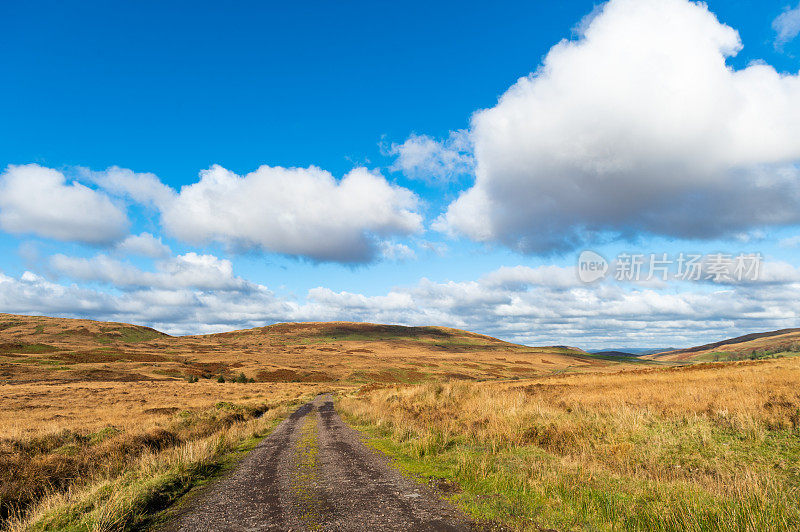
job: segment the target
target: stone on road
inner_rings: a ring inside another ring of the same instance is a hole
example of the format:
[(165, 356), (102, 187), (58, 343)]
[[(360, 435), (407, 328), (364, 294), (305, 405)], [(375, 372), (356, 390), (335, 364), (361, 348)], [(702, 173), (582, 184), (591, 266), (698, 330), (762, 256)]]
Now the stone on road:
[(472, 523), (449, 503), (439, 498), (432, 490), (404, 476), (389, 464), (387, 458), (362, 444), (361, 434), (344, 424), (335, 410), (330, 396), (319, 396), (290, 415), (229, 474), (209, 486), (183, 508), (175, 519), (165, 530), (171, 532), (208, 531), (376, 531), (380, 530), (415, 531), (450, 531), (473, 530)]

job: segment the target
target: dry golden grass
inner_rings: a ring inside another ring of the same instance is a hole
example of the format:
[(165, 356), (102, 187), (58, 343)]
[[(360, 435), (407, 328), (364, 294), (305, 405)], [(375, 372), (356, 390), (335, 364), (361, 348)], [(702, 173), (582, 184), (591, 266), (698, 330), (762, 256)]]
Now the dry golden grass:
[(152, 523), (153, 514), (169, 505), (186, 492), (193, 484), (208, 477), (233, 461), (237, 454), (250, 449), (262, 437), (286, 414), (291, 404), (285, 403), (249, 419), (241, 409), (226, 407), (229, 419), (239, 414), (242, 419), (233, 419), (228, 423), (218, 423), (216, 429), (197, 433), (195, 437), (166, 446), (146, 446), (138, 453), (116, 463), (116, 468), (94, 471), (71, 484), (68, 489), (51, 489), (22, 511), (17, 512), (4, 523), (4, 529), (15, 532), (26, 530), (74, 530), (113, 531), (148, 528)]
[[(780, 358), (775, 360), (728, 362), (668, 368), (655, 368), (604, 374), (570, 375), (534, 380), (522, 388), (527, 393), (570, 408), (594, 408), (616, 413), (627, 408), (642, 410), (662, 415), (683, 417), (693, 415), (728, 421), (745, 428), (753, 423), (770, 428), (796, 428), (800, 421), (797, 417), (800, 406), (800, 358)], [(504, 385), (510, 389), (521, 389), (516, 385)]]
[[(21, 511), (49, 493), (65, 493), (98, 477), (115, 478), (131, 467), (144, 454), (157, 452), (203, 439), (278, 406), (315, 395), (321, 389), (319, 384), (226, 383), (204, 380), (194, 383), (179, 381), (101, 382), (0, 385), (0, 519), (7, 517), (11, 510)], [(336, 389), (327, 384), (326, 390)]]
[(462, 486), (461, 502), (478, 517), (503, 521), (521, 530), (539, 527), (657, 530), (790, 530), (800, 517), (800, 359), (789, 358), (610, 374), (573, 375), (536, 379), (520, 383), (450, 383), (383, 387), (341, 399), (340, 405), (353, 422), (380, 437), (376, 444), (395, 455), (411, 469), (424, 474), (448, 476)]
[(182, 411), (199, 411), (207, 409), (220, 402), (259, 404), (283, 402), (324, 389), (336, 389), (335, 385), (310, 383), (218, 383), (214, 380), (202, 379), (196, 383), (189, 383), (183, 380), (143, 381), (126, 383), (89, 381), (58, 384), (34, 384), (0, 385), (0, 438), (17, 439), (64, 430), (94, 432), (109, 426), (126, 431), (159, 426)]

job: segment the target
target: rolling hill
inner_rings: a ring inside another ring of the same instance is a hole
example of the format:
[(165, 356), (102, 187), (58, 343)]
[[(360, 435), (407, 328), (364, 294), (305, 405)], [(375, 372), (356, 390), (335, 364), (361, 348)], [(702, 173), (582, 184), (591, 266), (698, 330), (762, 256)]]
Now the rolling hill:
[(682, 362), (705, 362), (756, 359), (800, 352), (800, 329), (794, 328), (761, 333), (754, 333), (703, 345), (690, 348), (668, 351), (642, 356), (641, 358), (659, 361)]
[(597, 370), (624, 364), (569, 347), (528, 347), (461, 330), (442, 327), (418, 327), (340, 322), (312, 323), (283, 323), (252, 329), (205, 335), (173, 337), (150, 328), (122, 323), (4, 314), (0, 314), (0, 383), (106, 381), (129, 382), (223, 377), (229, 379), (239, 375), (261, 382), (411, 383), (433, 378), (470, 380), (527, 377), (566, 371)]

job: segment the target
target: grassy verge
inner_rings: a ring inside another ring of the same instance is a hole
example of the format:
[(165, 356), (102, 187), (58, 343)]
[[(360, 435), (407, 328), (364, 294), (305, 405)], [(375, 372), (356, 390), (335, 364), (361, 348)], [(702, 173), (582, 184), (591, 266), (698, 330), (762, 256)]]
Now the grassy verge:
[[(587, 529), (594, 530), (721, 530), (792, 530), (800, 516), (796, 503), (797, 490), (784, 491), (780, 485), (761, 485), (759, 491), (750, 486), (723, 496), (684, 480), (652, 480), (606, 471), (591, 470), (578, 464), (570, 464), (531, 445), (504, 449), (492, 453), (482, 446), (449, 440), (440, 433), (398, 441), (396, 432), (350, 419), (353, 425), (371, 436), (370, 445), (394, 458), (401, 469), (422, 480), (437, 486), (446, 480), (444, 493), (477, 521), (502, 524), (516, 530), (554, 529), (559, 530)], [(424, 439), (440, 441), (435, 446)]]
[[(517, 530), (652, 530), (656, 531), (709, 530), (794, 530), (800, 521), (800, 426), (796, 417), (800, 397), (790, 388), (797, 370), (786, 361), (772, 373), (768, 367), (733, 366), (683, 373), (650, 373), (622, 376), (571, 376), (569, 389), (560, 383), (522, 387), (484, 383), (435, 384), (387, 388), (341, 399), (339, 406), (348, 422), (370, 435), (372, 445), (394, 458), (400, 467), (414, 475), (447, 486), (450, 497), (476, 520), (500, 523)], [(710, 382), (731, 380), (729, 396), (714, 395), (716, 401), (730, 401), (729, 409), (708, 409), (707, 402), (715, 392)], [(611, 385), (622, 388), (619, 399), (607, 390)], [(658, 385), (670, 385), (672, 396)], [(667, 374), (673, 382), (660, 380)]]
[[(296, 403), (292, 402), (280, 405), (259, 413), (258, 417), (242, 415), (242, 407), (228, 403), (221, 403), (215, 407), (215, 417), (232, 421), (219, 423), (214, 430), (194, 431), (195, 438), (185, 436), (171, 445), (142, 448), (140, 452), (130, 456), (109, 456), (105, 458), (108, 465), (118, 462), (116, 468), (84, 473), (83, 478), (41, 496), (25, 510), (14, 515), (6, 521), (6, 530), (113, 531), (141, 529), (158, 521), (158, 514), (173, 503), (191, 488), (207, 480), (234, 462), (257, 444)], [(192, 425), (192, 421), (184, 419), (177, 422)], [(226, 416), (219, 416), (219, 411), (226, 412)]]

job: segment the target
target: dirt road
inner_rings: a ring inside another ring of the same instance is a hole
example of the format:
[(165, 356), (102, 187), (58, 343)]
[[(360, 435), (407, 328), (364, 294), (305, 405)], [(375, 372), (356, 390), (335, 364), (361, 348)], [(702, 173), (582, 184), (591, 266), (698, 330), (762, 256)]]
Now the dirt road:
[(452, 531), (473, 530), (470, 522), (448, 503), (440, 499), (429, 489), (406, 478), (388, 464), (386, 458), (364, 446), (360, 434), (343, 423), (335, 410), (330, 396), (320, 396), (316, 400), (301, 407), (282, 423), (246, 457), (234, 471), (208, 487), (190, 501), (166, 530), (171, 531), (278, 531), (328, 530), (357, 531), (403, 530), (416, 531)]

